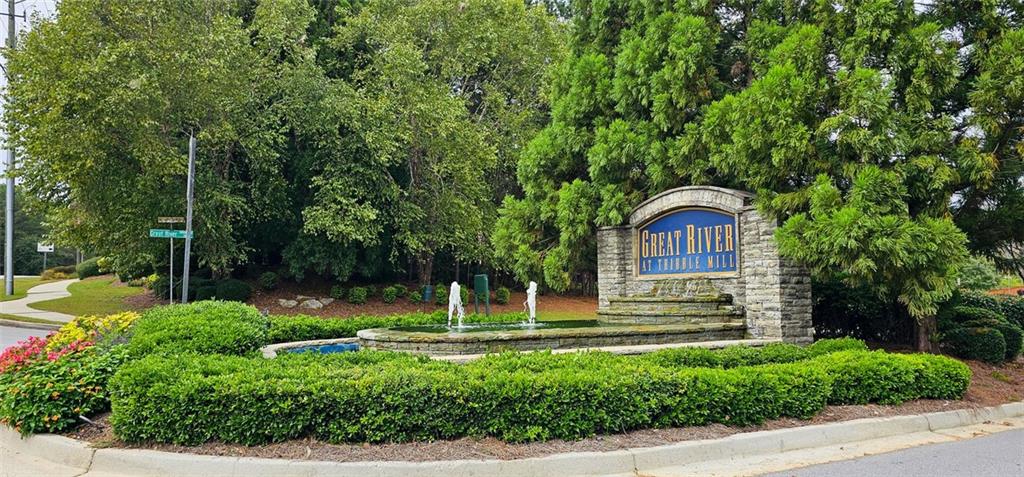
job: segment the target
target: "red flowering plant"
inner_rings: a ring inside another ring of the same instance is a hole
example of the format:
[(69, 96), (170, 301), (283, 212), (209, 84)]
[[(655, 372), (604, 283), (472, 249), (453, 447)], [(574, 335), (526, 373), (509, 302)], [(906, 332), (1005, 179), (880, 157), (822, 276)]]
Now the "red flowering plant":
[(106, 391), (106, 383), (126, 357), (123, 346), (106, 349), (95, 346), (90, 341), (79, 339), (48, 350), (47, 345), (52, 335), (45, 338), (30, 338), (4, 350), (0, 357), (0, 424), (10, 425), (23, 434), (67, 430), (83, 421), (79, 417), (106, 410), (110, 406)]

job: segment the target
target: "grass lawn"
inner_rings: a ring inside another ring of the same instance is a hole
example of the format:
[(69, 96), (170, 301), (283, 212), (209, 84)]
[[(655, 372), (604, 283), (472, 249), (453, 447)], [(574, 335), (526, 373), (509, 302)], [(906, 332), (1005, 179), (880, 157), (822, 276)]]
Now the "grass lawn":
[(28, 305), (35, 309), (63, 313), (77, 316), (88, 315), (104, 315), (117, 313), (128, 310), (128, 306), (124, 302), (125, 298), (143, 293), (146, 289), (139, 287), (132, 287), (120, 284), (115, 277), (107, 275), (91, 278), (71, 284), (68, 289), (72, 296)]
[(0, 279), (0, 302), (14, 300), (22, 298), (26, 296), (28, 289), (37, 285), (48, 282), (53, 280), (43, 280), (38, 277), (33, 277), (29, 278), (16, 278), (14, 281), (14, 294), (10, 296), (4, 295), (3, 292), (5, 285), (5, 280)]

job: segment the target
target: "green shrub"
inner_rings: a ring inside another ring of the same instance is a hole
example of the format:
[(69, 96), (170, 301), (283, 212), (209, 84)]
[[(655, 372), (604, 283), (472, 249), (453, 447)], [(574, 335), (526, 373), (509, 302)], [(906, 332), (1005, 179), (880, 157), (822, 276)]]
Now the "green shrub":
[(1007, 321), (1001, 312), (979, 307), (957, 306), (953, 308), (955, 323), (964, 323), (969, 321), (984, 320)]
[[(111, 422), (117, 435), (128, 442), (151, 441), (192, 445), (213, 440), (251, 445), (312, 436), (330, 442), (394, 442), (459, 438), (463, 436), (492, 436), (509, 441), (571, 439), (643, 428), (711, 424), (747, 425), (781, 417), (809, 418), (829, 403), (875, 402), (895, 403), (918, 398), (956, 399), (964, 393), (971, 373), (963, 364), (941, 356), (900, 355), (881, 352), (843, 351), (821, 355), (809, 361), (722, 369), (665, 366), (645, 359), (601, 353), (576, 353), (567, 355), (506, 353), (459, 365), (401, 354), (363, 351), (324, 356), (308, 355), (283, 356), (273, 359), (194, 355), (152, 356), (124, 365), (111, 382), (113, 410)], [(787, 347), (772, 351), (785, 360), (791, 357)]]
[(216, 298), (217, 294), (217, 286), (204, 286), (196, 289), (196, 291), (193, 297), (193, 301), (212, 300)]
[(957, 279), (961, 288), (983, 292), (997, 287), (1002, 276), (991, 260), (985, 258), (972, 255), (962, 264), (957, 274)]
[(1007, 320), (1019, 327), (1024, 328), (1024, 297), (1012, 296), (1006, 296), (999, 299), (998, 301), (1001, 311)]
[(503, 286), (496, 289), (495, 294), (495, 302), (498, 304), (504, 305), (509, 303), (511, 293), (509, 288)]
[(844, 337), (845, 338), (824, 339), (816, 341), (807, 347), (808, 352), (815, 356), (840, 351), (868, 351), (867, 345), (862, 341), (854, 338)]
[[(270, 320), (269, 342), (275, 343), (321, 339), (330, 339), (354, 337), (360, 329), (437, 324), (447, 323), (447, 311), (439, 310), (432, 313), (414, 313), (383, 316), (358, 316), (346, 318), (323, 318), (305, 315), (271, 315)], [(492, 322), (521, 322), (524, 318), (523, 313), (514, 313), (494, 314), (489, 316), (472, 314), (465, 316), (468, 323)]]
[(334, 285), (330, 290), (329, 295), (336, 300), (341, 300), (347, 298), (347, 290), (341, 285)]
[(409, 294), (409, 299), (410, 303), (417, 304), (423, 302), (423, 298), (421, 290), (412, 290)]
[(221, 281), (216, 284), (216, 296), (219, 300), (245, 302), (251, 297), (252, 289), (250, 285), (243, 281), (229, 278)]
[(377, 288), (373, 285), (367, 285), (363, 287), (366, 291), (366, 295), (368, 298), (371, 297), (376, 296), (377, 292)]
[(96, 346), (90, 346), (83, 349), (77, 349), (52, 360), (44, 354), (38, 359), (19, 369), (7, 369), (0, 373), (0, 423), (11, 426), (23, 435), (45, 432), (60, 432), (74, 427), (82, 422), (78, 416), (90, 416), (107, 410), (109, 406), (107, 382), (126, 358), (125, 346), (106, 349)]
[(438, 283), (434, 288), (434, 301), (436, 305), (440, 305), (442, 306), (447, 305), (448, 301), (448, 297), (449, 289), (443, 284)]
[(271, 290), (276, 289), (279, 284), (279, 278), (277, 274), (273, 272), (268, 271), (261, 274), (258, 279), (258, 283), (261, 288), (265, 290)]
[(390, 304), (395, 302), (398, 296), (398, 292), (396, 291), (394, 287), (388, 287), (383, 290), (382, 295), (382, 299), (384, 303)]
[(1018, 327), (1003, 320), (985, 319), (964, 322), (962, 327), (971, 328), (992, 328), (999, 331), (1005, 342), (1005, 361), (1012, 361), (1020, 353), (1024, 339), (1024, 332)]
[(1002, 334), (994, 328), (967, 328), (961, 327), (946, 331), (941, 334), (940, 341), (952, 354), (965, 359), (979, 360), (995, 364), (1002, 363), (1006, 355), (1006, 342)]
[(367, 289), (363, 287), (352, 287), (348, 292), (347, 298), (349, 303), (354, 304), (362, 304), (366, 303), (368, 294)]
[(821, 340), (808, 347), (780, 343), (772, 344), (761, 347), (731, 346), (718, 350), (690, 347), (662, 350), (640, 356), (638, 359), (653, 362), (663, 366), (678, 367), (696, 367), (729, 368), (774, 363), (787, 363), (810, 359), (825, 354), (842, 351), (863, 351), (867, 349), (862, 341), (849, 338)]
[(128, 349), (134, 357), (153, 353), (171, 354), (188, 352), (230, 354), (244, 354), (253, 352), (266, 343), (270, 320), (253, 307), (235, 302), (204, 301), (181, 305), (172, 305), (157, 307), (146, 311), (136, 323)]
[(396, 294), (396, 298), (406, 298), (409, 294), (409, 289), (405, 285), (396, 283), (390, 288), (393, 288)]
[(954, 301), (956, 305), (968, 307), (982, 308), (997, 312), (1001, 311), (999, 304), (996, 298), (986, 293), (974, 291), (961, 290)]
[(96, 257), (89, 259), (82, 262), (77, 265), (76, 270), (79, 279), (84, 279), (89, 277), (101, 275), (102, 274), (98, 263), (101, 257)]

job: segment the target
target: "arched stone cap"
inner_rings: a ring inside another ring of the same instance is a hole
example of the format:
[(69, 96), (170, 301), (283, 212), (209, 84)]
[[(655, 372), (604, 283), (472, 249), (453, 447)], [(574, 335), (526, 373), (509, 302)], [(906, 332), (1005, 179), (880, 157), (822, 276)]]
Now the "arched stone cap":
[(672, 210), (689, 207), (703, 207), (719, 209), (732, 213), (740, 213), (746, 206), (750, 204), (755, 194), (743, 191), (713, 186), (686, 186), (668, 190), (651, 197), (636, 207), (630, 214), (629, 223), (634, 226), (638, 226), (657, 216)]

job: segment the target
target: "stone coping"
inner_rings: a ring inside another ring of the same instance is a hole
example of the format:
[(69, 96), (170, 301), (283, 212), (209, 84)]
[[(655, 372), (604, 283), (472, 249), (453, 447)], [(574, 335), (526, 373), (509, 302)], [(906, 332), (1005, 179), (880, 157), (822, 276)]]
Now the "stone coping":
[(733, 296), (726, 294), (721, 294), (717, 295), (700, 295), (684, 297), (668, 296), (670, 297), (644, 296), (616, 296), (608, 297), (609, 302), (614, 303), (634, 303), (638, 302), (645, 303), (649, 302), (654, 303), (712, 303), (727, 302), (731, 303)]
[(360, 338), (352, 337), (350, 338), (326, 339), (289, 342), (273, 344), (262, 347), (260, 351), (263, 357), (269, 359), (276, 358), (279, 351), (310, 346), (319, 346), (339, 344), (358, 343)]
[[(90, 475), (116, 477), (144, 475), (151, 477), (266, 476), (289, 477), (331, 476), (342, 477), (384, 477), (412, 475), (446, 477), (477, 476), (511, 477), (528, 475), (542, 477), (551, 476), (726, 475), (748, 474), (738, 471), (743, 459), (751, 459), (753, 466), (749, 475), (857, 457), (930, 443), (957, 440), (975, 435), (1005, 431), (1024, 426), (1024, 401), (989, 408), (967, 409), (916, 415), (864, 419), (765, 431), (746, 432), (716, 439), (687, 441), (660, 446), (601, 452), (578, 452), (515, 460), (486, 459), (418, 462), (396, 461), (357, 462), (329, 462), (203, 455), (134, 449), (94, 448), (87, 443), (58, 435), (46, 434), (23, 438), (11, 428), (0, 425), (0, 452), (15, 467), (28, 461), (33, 467), (20, 469), (24, 475)], [(837, 447), (826, 455), (814, 455), (809, 460), (805, 451), (828, 451), (832, 445)], [(869, 443), (895, 437), (901, 438), (872, 447)], [(786, 455), (785, 466), (779, 464)]]
[(635, 324), (570, 328), (522, 329), (503, 331), (487, 331), (464, 333), (433, 333), (395, 330), (390, 328), (379, 328), (360, 330), (357, 335), (360, 340), (408, 343), (470, 343), (500, 341), (506, 342), (524, 340), (574, 338), (620, 337), (642, 335), (686, 334), (722, 331), (738, 331), (746, 329), (746, 325), (738, 323), (717, 323), (713, 324), (665, 324), (657, 325)]

